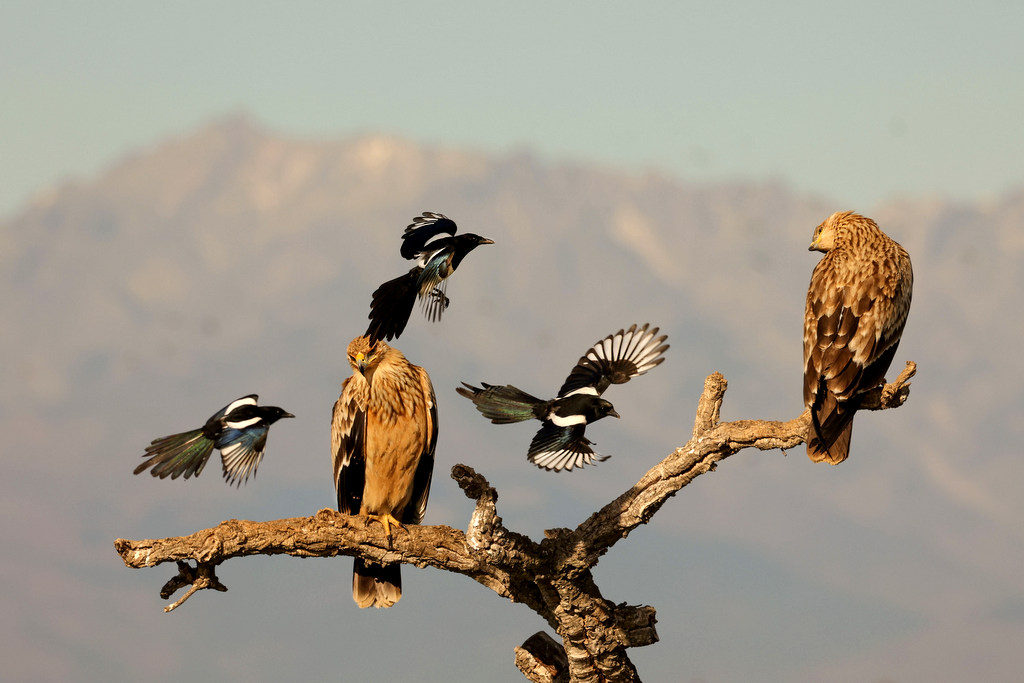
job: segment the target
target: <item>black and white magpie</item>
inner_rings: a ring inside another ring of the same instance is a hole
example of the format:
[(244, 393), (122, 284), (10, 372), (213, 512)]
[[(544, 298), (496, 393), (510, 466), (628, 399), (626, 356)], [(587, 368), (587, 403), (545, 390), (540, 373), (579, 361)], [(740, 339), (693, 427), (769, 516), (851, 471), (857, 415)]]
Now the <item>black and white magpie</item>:
[(457, 234), (457, 223), (442, 214), (433, 212), (424, 212), (421, 216), (417, 216), (405, 230), (400, 253), (406, 260), (415, 260), (416, 265), (405, 274), (382, 284), (373, 293), (369, 318), (371, 322), (365, 334), (373, 341), (397, 338), (404, 330), (418, 296), (426, 316), (431, 322), (438, 321), (450, 302), (446, 294), (447, 279), (457, 268), (468, 253), (482, 244), (494, 244), (491, 240), (472, 233)]
[(670, 347), (664, 343), (668, 335), (656, 336), (660, 328), (651, 329), (647, 323), (639, 327), (635, 323), (627, 330), (621, 330), (599, 341), (582, 356), (567, 378), (554, 399), (542, 400), (510, 385), (497, 386), (484, 383), (479, 388), (465, 383), (456, 389), (459, 394), (472, 400), (481, 414), (497, 425), (537, 419), (544, 424), (534, 437), (528, 451), (528, 459), (539, 467), (548, 470), (569, 470), (609, 458), (594, 452), (591, 441), (584, 434), (587, 425), (609, 415), (619, 417), (612, 404), (599, 396), (612, 384), (620, 384), (644, 373), (664, 361), (662, 354)]
[(183, 475), (185, 479), (201, 473), (214, 448), (220, 449), (224, 478), (229, 485), (240, 485), (255, 473), (264, 453), (270, 425), (282, 418), (295, 417), (277, 406), (257, 406), (258, 395), (252, 394), (235, 400), (210, 417), (202, 428), (196, 429), (155, 439), (145, 450), (144, 458), (149, 458), (133, 470), (136, 476), (152, 466), (151, 474), (155, 477), (175, 479)]

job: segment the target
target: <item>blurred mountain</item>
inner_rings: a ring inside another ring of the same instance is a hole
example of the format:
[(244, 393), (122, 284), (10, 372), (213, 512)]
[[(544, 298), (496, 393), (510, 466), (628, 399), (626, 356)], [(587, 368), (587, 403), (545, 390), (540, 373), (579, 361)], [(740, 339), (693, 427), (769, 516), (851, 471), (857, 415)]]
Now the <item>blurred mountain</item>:
[[(641, 314), (658, 312), (668, 291), (678, 307), (735, 318), (765, 313), (759, 297), (735, 297), (728, 286), (738, 266), (760, 283), (783, 271), (774, 245), (780, 234), (802, 232), (826, 209), (799, 200), (780, 186), (686, 187), (662, 176), (628, 177), (609, 170), (543, 163), (526, 152), (498, 157), (426, 147), (378, 135), (337, 142), (288, 140), (261, 130), (245, 118), (231, 118), (122, 161), (94, 181), (71, 184), (53, 191), (4, 226), (3, 277), (10, 288), (45, 293), (47, 319), (31, 321), (39, 301), (19, 296), (13, 315), (52, 347), (30, 346), (48, 358), (49, 373), (78, 381), (66, 371), (84, 356), (162, 355), (206, 338), (205, 344), (234, 349), (245, 339), (265, 332), (280, 315), (299, 316), (312, 294), (343, 290), (351, 295), (353, 313), (362, 311), (375, 284), (408, 265), (396, 257), (397, 237), (410, 218), (425, 209), (448, 211), (465, 228), (501, 238), (500, 254), (479, 265), (486, 292), (503, 293), (500, 314), (518, 327), (557, 309), (556, 321), (579, 322), (619, 307)], [(70, 395), (42, 378), (28, 383), (33, 396), (52, 403)], [(358, 333), (364, 315), (352, 316), (337, 326), (322, 325), (322, 333)], [(648, 292), (643, 301), (630, 301), (623, 279)], [(7, 349), (25, 338), (9, 326), (3, 340)], [(121, 350), (109, 346), (113, 329), (125, 343)], [(580, 305), (579, 292), (589, 292), (595, 306)], [(734, 311), (728, 316), (711, 313), (726, 304)], [(709, 269), (709, 254), (719, 254)]]
[[(268, 131), (244, 117), (231, 117), (126, 157), (98, 176), (55, 187), (0, 227), (2, 298), (0, 419), (9, 474), (0, 485), (17, 551), (2, 601), (17, 627), (5, 641), (11, 652), (52, 653), (51, 641), (67, 645), (46, 674), (85, 670), (107, 678), (138, 676), (147, 661), (162, 661), (167, 678), (213, 667), (229, 679), (235, 659), (171, 661), (155, 638), (113, 664), (122, 639), (158, 631), (180, 650), (195, 650), (217, 622), (194, 603), (221, 604), (239, 620), (266, 614), (250, 603), (309, 565), (276, 561), (268, 575), (226, 565), (259, 587), (231, 584), (229, 597), (199, 595), (186, 607), (197, 633), (168, 630), (152, 595), (168, 575), (120, 570), (112, 539), (187, 533), (232, 516), (260, 519), (308, 514), (332, 504), (327, 419), (347, 369), (343, 347), (365, 329), (371, 291), (409, 266), (397, 253), (403, 228), (422, 210), (440, 211), (497, 243), (473, 252), (448, 286), (452, 303), (441, 324), (431, 325), (416, 312), (398, 346), (432, 374), (441, 409), (441, 441), (428, 522), (464, 526), (468, 507), (444, 475), (457, 460), (478, 467), (498, 488), (508, 526), (536, 536), (546, 527), (575, 525), (685, 440), (704, 375), (720, 369), (730, 381), (723, 418), (788, 418), (800, 414), (801, 317), (807, 282), (818, 255), (805, 252), (813, 227), (834, 210), (853, 208), (871, 216), (912, 254), (916, 277), (913, 309), (895, 367), (912, 358), (920, 368), (909, 403), (899, 410), (859, 417), (850, 460), (839, 468), (813, 467), (801, 453), (740, 454), (667, 505), (652, 525), (602, 561), (600, 581), (607, 597), (656, 605), (663, 643), (634, 655), (653, 680), (668, 680), (699, 619), (723, 630), (686, 657), (706, 680), (998, 679), (1024, 665), (1017, 651), (978, 668), (968, 656), (1024, 634), (1020, 481), (1022, 316), (1018, 296), (1024, 289), (1024, 189), (983, 205), (913, 197), (870, 208), (795, 194), (782, 182), (697, 184), (655, 172), (632, 174), (515, 151), (490, 154), (424, 145), (379, 134), (340, 140), (297, 140)], [(488, 425), (451, 389), (460, 381), (511, 382), (536, 394), (553, 393), (586, 346), (621, 327), (648, 321), (663, 328), (672, 346), (663, 367), (608, 394), (624, 419), (587, 431), (613, 459), (594, 469), (559, 477), (531, 469), (524, 459), (532, 428)], [(252, 391), (300, 416), (275, 429), (258, 478), (241, 491), (227, 490), (212, 469), (195, 482), (163, 482), (129, 474), (149, 439), (196, 425), (227, 401)], [(415, 572), (393, 619), (462, 619), (457, 597), (477, 588), (433, 572)], [(506, 625), (494, 596), (478, 595), (501, 624), (453, 679), (473, 679), (500, 660), (502, 680), (516, 680), (510, 648), (544, 625)], [(317, 569), (329, 577), (330, 604), (347, 623), (370, 618), (347, 603), (348, 563)], [(658, 592), (668, 566), (708, 577), (708, 595)], [(330, 630), (333, 617), (277, 594), (266, 608)], [(62, 590), (12, 589), (45, 564)], [(116, 624), (90, 630), (87, 615), (125, 599)], [(812, 652), (792, 651), (793, 638), (815, 639), (818, 631), (836, 633)], [(725, 644), (748, 636), (762, 647), (739, 658)], [(42, 615), (65, 608), (81, 628), (54, 625)], [(790, 625), (766, 638), (780, 612)], [(332, 667), (307, 661), (314, 679)], [(254, 670), (272, 678), (276, 670), (268, 661)], [(430, 585), (453, 612), (443, 616)], [(427, 671), (448, 671), (443, 655)], [(374, 647), (351, 634), (352, 649)]]

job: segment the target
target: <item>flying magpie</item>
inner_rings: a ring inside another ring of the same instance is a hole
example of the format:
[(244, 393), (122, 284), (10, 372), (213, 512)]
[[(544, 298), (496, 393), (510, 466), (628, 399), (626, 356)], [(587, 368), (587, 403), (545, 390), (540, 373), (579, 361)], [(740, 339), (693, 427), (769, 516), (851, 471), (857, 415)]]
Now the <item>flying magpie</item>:
[(155, 477), (175, 479), (182, 475), (187, 479), (201, 473), (214, 448), (220, 449), (224, 478), (229, 485), (242, 483), (255, 473), (264, 453), (270, 425), (282, 418), (291, 418), (295, 416), (278, 407), (257, 405), (258, 395), (252, 394), (235, 400), (210, 417), (202, 428), (196, 429), (155, 439), (145, 450), (144, 458), (149, 458), (133, 470), (136, 476), (152, 466), (151, 474)]
[(384, 283), (373, 292), (370, 315), (370, 324), (365, 334), (373, 341), (397, 338), (404, 330), (418, 296), (425, 314), (430, 321), (438, 321), (450, 302), (446, 294), (447, 279), (470, 251), (483, 244), (494, 244), (491, 240), (472, 233), (457, 234), (457, 224), (443, 214), (425, 211), (421, 216), (417, 216), (405, 230), (400, 251), (403, 258), (415, 261), (416, 265), (405, 274)]
[(513, 423), (535, 418), (544, 424), (534, 437), (528, 450), (529, 461), (546, 470), (569, 470), (609, 458), (595, 453), (591, 446), (595, 444), (585, 436), (586, 425), (607, 416), (620, 417), (611, 403), (599, 396), (612, 384), (620, 384), (644, 373), (664, 361), (662, 354), (670, 347), (663, 343), (668, 335), (656, 336), (660, 328), (651, 329), (647, 323), (640, 327), (634, 324), (627, 330), (620, 330), (599, 341), (582, 356), (567, 378), (554, 399), (542, 400), (510, 385), (497, 386), (483, 383), (480, 388), (464, 383), (456, 389), (459, 394), (472, 400), (481, 414), (496, 424)]

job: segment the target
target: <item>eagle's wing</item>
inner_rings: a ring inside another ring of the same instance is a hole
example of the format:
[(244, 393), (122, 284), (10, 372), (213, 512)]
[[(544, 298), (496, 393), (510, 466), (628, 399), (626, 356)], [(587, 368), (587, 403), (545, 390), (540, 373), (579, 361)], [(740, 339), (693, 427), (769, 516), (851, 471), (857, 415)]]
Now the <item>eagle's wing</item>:
[(364, 444), (366, 418), (364, 406), (366, 398), (359, 396), (351, 377), (344, 381), (341, 394), (334, 407), (332, 419), (332, 454), (334, 478), (339, 511), (346, 514), (359, 514), (363, 493), (365, 477)]
[(426, 420), (423, 450), (419, 459), (413, 481), (413, 487), (410, 500), (400, 520), (404, 523), (419, 524), (425, 516), (434, 465), (434, 457), (438, 434), (437, 423), (438, 414), (435, 393), (428, 375), (423, 368), (414, 366), (424, 398)]

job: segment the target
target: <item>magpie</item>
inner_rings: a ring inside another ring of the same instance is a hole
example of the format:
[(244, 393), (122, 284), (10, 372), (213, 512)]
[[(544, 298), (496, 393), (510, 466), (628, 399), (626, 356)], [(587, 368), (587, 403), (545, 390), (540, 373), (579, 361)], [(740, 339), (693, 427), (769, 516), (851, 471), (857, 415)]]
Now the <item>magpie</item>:
[(414, 260), (416, 265), (406, 273), (379, 286), (373, 293), (369, 318), (371, 322), (365, 334), (373, 341), (396, 339), (404, 331), (415, 302), (418, 297), (426, 316), (431, 322), (439, 321), (450, 301), (446, 294), (447, 279), (457, 268), (468, 253), (480, 245), (493, 244), (491, 240), (472, 233), (457, 234), (457, 224), (445, 215), (433, 212), (426, 212), (415, 217), (402, 236), (401, 256), (408, 260)]
[(145, 450), (144, 458), (149, 458), (133, 470), (136, 476), (152, 466), (151, 474), (155, 477), (176, 479), (183, 474), (185, 479), (200, 475), (214, 448), (220, 449), (224, 478), (229, 485), (240, 484), (254, 474), (264, 454), (269, 427), (279, 419), (295, 417), (277, 406), (257, 406), (258, 395), (251, 394), (235, 400), (210, 417), (202, 428), (196, 429), (155, 439)]
[(595, 453), (591, 447), (595, 444), (585, 436), (586, 425), (608, 416), (620, 417), (610, 402), (600, 396), (612, 384), (621, 384), (644, 373), (663, 362), (667, 335), (656, 336), (660, 328), (649, 329), (649, 323), (639, 327), (635, 323), (627, 330), (620, 330), (595, 343), (579, 360), (565, 381), (554, 399), (542, 400), (511, 385), (500, 386), (483, 383), (480, 388), (465, 383), (456, 389), (457, 393), (473, 401), (478, 411), (495, 424), (505, 424), (535, 419), (544, 423), (533, 439), (528, 450), (529, 461), (548, 471), (570, 470), (610, 457)]

